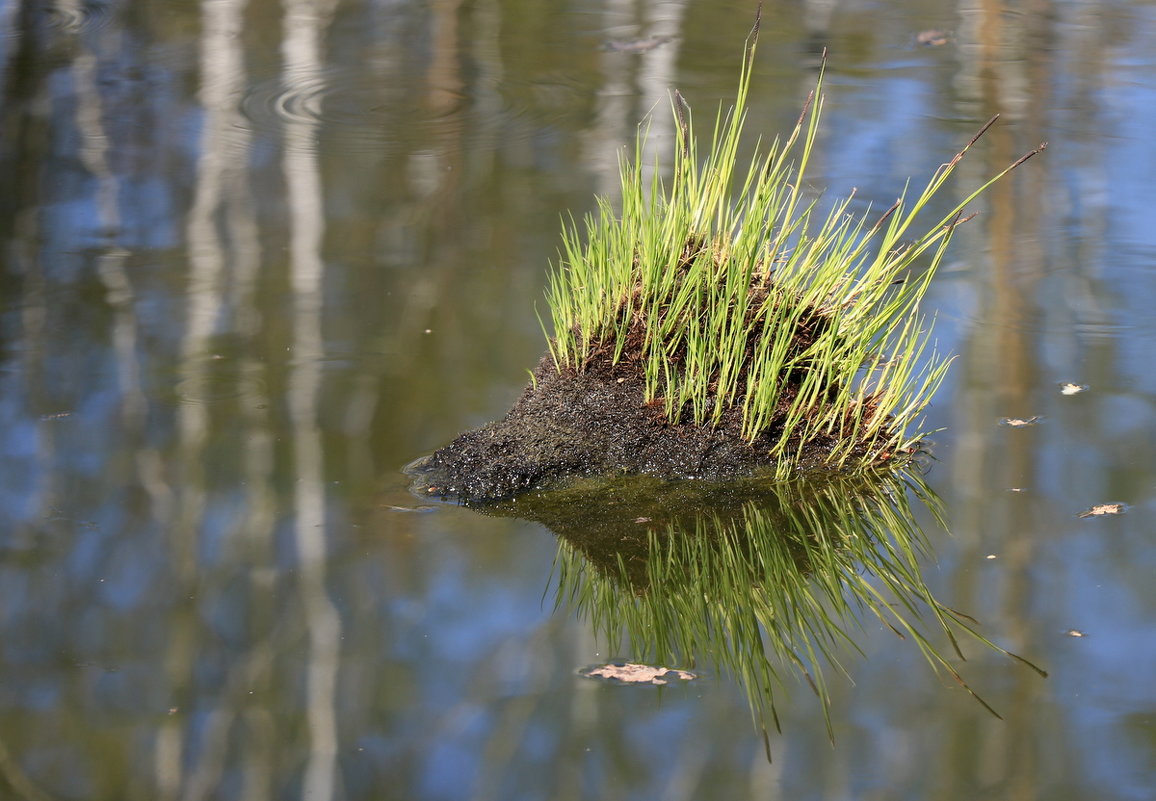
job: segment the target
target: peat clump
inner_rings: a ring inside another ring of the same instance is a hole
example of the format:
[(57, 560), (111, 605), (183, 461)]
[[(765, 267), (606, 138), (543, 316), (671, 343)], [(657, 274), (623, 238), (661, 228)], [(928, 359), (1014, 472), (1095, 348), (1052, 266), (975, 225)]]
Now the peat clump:
[(758, 16), (742, 61), (736, 102), (727, 113), (720, 108), (706, 154), (700, 154), (690, 109), (675, 91), (671, 109), (678, 133), (669, 170), (649, 171), (643, 127), (633, 157), (620, 160), (620, 197), (598, 199), (596, 211), (564, 225), (561, 248), (546, 291), (550, 325), (544, 324), (549, 351), (513, 408), (500, 420), (469, 432), (411, 468), (417, 492), (475, 503), (492, 502), (580, 475), (631, 473), (667, 478), (728, 479), (769, 468), (779, 481), (819, 467), (853, 472), (874, 467), (918, 446), (924, 411), (946, 374), (950, 360), (934, 352), (920, 304), (957, 226), (973, 216), (964, 212), (972, 199), (1045, 146), (1027, 153), (925, 226), (917, 221), (994, 118), (931, 176), (922, 191), (906, 193), (883, 212), (852, 213), (853, 194), (828, 205), (804, 192), (808, 164), (817, 144), (824, 71), (790, 134), (756, 150), (749, 163), (738, 158), (759, 27)]
[[(546, 489), (572, 476), (630, 473), (665, 478), (727, 479), (747, 475), (777, 463), (771, 452), (780, 438), (780, 424), (773, 425), (752, 441), (742, 437), (743, 410), (735, 405), (724, 409), (718, 426), (699, 425), (689, 421), (673, 423), (667, 418), (661, 401), (645, 401), (645, 379), (631, 364), (594, 361), (585, 371), (559, 370), (548, 355), (540, 361), (530, 382), (508, 413), (499, 420), (467, 432), (410, 468), (417, 493), (455, 498), (465, 503), (489, 503), (532, 489)], [(835, 439), (819, 436), (808, 442), (797, 465), (802, 469), (822, 467)], [(783, 414), (789, 406), (790, 393), (784, 393)]]

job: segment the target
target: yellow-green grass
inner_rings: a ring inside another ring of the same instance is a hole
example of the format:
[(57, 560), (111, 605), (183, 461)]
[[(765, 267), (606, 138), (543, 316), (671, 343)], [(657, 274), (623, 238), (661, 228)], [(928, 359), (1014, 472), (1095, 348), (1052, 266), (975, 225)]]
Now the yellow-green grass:
[(646, 125), (640, 126), (633, 158), (621, 158), (621, 203), (599, 198), (596, 212), (564, 226), (562, 248), (546, 294), (554, 336), (547, 335), (556, 369), (586, 372), (610, 365), (634, 364), (645, 378), (645, 402), (661, 403), (670, 422), (717, 426), (728, 409), (741, 408), (743, 438), (773, 440), (770, 453), (783, 473), (789, 472), (812, 442), (835, 442), (827, 457), (831, 466), (869, 465), (911, 446), (922, 437), (923, 412), (943, 379), (950, 360), (930, 347), (929, 322), (919, 304), (969, 203), (999, 179), (1045, 147), (1041, 145), (969, 193), (944, 215), (923, 214), (994, 117), (916, 193), (909, 188), (887, 211), (853, 215), (849, 196), (823, 213), (816, 199), (801, 192), (814, 150), (824, 103), (823, 71), (793, 130), (747, 158), (739, 156), (759, 31), (757, 22), (745, 48), (734, 106), (717, 112), (704, 156), (690, 110), (679, 93), (673, 95), (672, 110), (680, 135), (666, 179), (662, 163), (645, 170)]

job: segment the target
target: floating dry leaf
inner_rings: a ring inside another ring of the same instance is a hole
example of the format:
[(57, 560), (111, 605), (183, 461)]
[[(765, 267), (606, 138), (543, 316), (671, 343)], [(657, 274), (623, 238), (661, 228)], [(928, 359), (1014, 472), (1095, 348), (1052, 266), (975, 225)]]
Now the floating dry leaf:
[(1086, 518), (1094, 516), (1113, 515), (1123, 514), (1128, 507), (1122, 503), (1108, 503), (1104, 504), (1095, 505), (1077, 515), (1080, 518)]
[(1067, 636), (1075, 638), (1082, 638), (1088, 636), (1083, 632), (1075, 629), (1071, 629), (1064, 632)]
[(1081, 393), (1088, 390), (1090, 386), (1064, 382), (1060, 384), (1061, 393), (1064, 395), (1072, 395)]
[(587, 677), (604, 679), (621, 683), (636, 684), (667, 685), (673, 679), (688, 681), (698, 677), (694, 674), (688, 671), (643, 665), (634, 663), (611, 663), (606, 665), (583, 669), (580, 674)]
[(1016, 418), (1004, 418), (1000, 420), (1000, 425), (1017, 428), (1034, 425), (1043, 421), (1043, 417), (1038, 415), (1026, 419)]
[(950, 40), (950, 34), (941, 30), (930, 29), (922, 31), (916, 35), (916, 42), (920, 45), (930, 47), (938, 47), (948, 43)]

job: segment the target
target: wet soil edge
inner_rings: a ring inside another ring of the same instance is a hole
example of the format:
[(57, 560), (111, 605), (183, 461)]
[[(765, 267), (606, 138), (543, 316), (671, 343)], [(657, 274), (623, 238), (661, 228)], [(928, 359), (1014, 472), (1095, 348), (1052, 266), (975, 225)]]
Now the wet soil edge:
[[(725, 479), (749, 474), (775, 464), (770, 452), (779, 435), (775, 425), (752, 443), (741, 437), (741, 409), (728, 409), (717, 427), (703, 426), (685, 422), (673, 424), (665, 417), (662, 404), (645, 402), (643, 377), (628, 366), (607, 366), (604, 370), (558, 371), (548, 354), (540, 360), (532, 379), (508, 413), (499, 420), (467, 432), (411, 468), (417, 492), (477, 505), (497, 501), (534, 489), (546, 489), (571, 476), (625, 472), (668, 478)], [(820, 468), (833, 442), (811, 442), (799, 466), (803, 469)]]

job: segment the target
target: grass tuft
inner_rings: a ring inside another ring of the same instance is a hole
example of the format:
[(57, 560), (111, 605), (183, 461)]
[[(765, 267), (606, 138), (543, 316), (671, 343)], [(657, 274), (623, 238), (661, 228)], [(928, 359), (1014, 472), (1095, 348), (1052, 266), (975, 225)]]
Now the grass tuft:
[(771, 438), (771, 454), (786, 474), (815, 441), (834, 442), (827, 459), (832, 466), (873, 464), (913, 445), (925, 432), (910, 433), (944, 377), (949, 361), (929, 346), (929, 324), (919, 304), (968, 205), (987, 188), (1047, 145), (1041, 145), (987, 181), (941, 218), (917, 231), (914, 224), (994, 118), (917, 192), (907, 191), (877, 219), (849, 214), (850, 196), (823, 215), (816, 200), (801, 194), (824, 106), (823, 71), (793, 130), (744, 162), (739, 155), (757, 41), (758, 21), (746, 44), (734, 106), (716, 113), (709, 145), (702, 154), (690, 108), (676, 91), (671, 108), (679, 133), (668, 178), (642, 164), (647, 128), (640, 125), (633, 158), (620, 160), (621, 207), (599, 197), (596, 213), (565, 225), (559, 263), (546, 290), (554, 334), (548, 344), (558, 371), (586, 371), (625, 363), (635, 365), (645, 379), (646, 402), (661, 403), (668, 420), (715, 427), (729, 409), (742, 409), (742, 434), (748, 441)]

